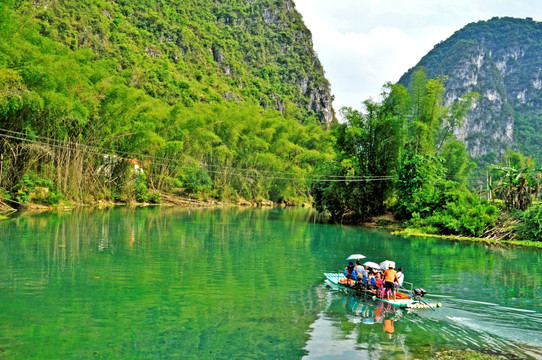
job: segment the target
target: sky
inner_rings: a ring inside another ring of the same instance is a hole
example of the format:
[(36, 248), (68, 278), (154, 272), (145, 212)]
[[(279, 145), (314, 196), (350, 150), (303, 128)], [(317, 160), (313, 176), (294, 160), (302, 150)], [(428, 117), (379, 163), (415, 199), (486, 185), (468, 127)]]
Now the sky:
[(536, 21), (542, 21), (542, 1), (537, 0), (362, 0), (294, 0), (297, 9), (301, 14), (306, 25), (312, 32), (314, 48), (322, 64), (335, 99), (333, 104), (336, 111), (344, 106), (360, 109), (363, 101), (370, 98), (378, 101), (383, 85), (388, 81), (394, 83), (436, 45), (469, 23), (492, 18), (507, 16), (521, 18), (531, 17)]

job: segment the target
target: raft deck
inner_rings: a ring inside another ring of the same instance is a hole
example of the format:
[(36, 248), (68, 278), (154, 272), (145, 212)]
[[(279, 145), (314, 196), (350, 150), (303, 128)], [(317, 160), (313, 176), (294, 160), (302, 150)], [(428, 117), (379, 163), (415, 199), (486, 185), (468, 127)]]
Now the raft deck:
[(324, 273), (327, 282), (332, 285), (345, 290), (354, 292), (360, 295), (370, 296), (374, 301), (378, 301), (398, 307), (403, 308), (435, 308), (440, 306), (440, 303), (431, 304), (413, 299), (409, 295), (398, 292), (396, 296), (401, 298), (394, 300), (392, 299), (388, 300), (380, 298), (376, 296), (376, 290), (372, 289), (364, 289), (360, 287), (355, 287), (356, 283), (352, 280), (348, 281), (343, 273)]

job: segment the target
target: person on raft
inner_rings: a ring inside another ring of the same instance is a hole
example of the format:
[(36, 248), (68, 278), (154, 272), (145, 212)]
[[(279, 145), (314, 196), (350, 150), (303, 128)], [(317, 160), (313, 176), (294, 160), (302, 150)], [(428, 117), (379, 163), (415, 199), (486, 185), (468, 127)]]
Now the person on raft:
[(362, 280), (363, 274), (364, 276), (365, 270), (363, 266), (362, 267), (360, 260), (357, 260), (356, 263), (355, 270), (356, 268), (357, 276), (358, 280)]
[(384, 272), (384, 288), (386, 299), (387, 301), (391, 300), (389, 298), (390, 291), (391, 292), (393, 296), (393, 300), (396, 301), (395, 282), (399, 283), (399, 279), (397, 278), (397, 274), (394, 269), (394, 268), (395, 267), (390, 264), (389, 268)]
[(383, 277), (379, 271), (377, 271), (374, 278), (375, 279), (376, 293), (377, 297), (382, 298), (383, 298), (384, 294), (384, 290), (385, 290), (384, 286), (384, 282)]
[(395, 291), (397, 292), (399, 288), (403, 286), (404, 278), (403, 268), (401, 267), (399, 267), (397, 273), (398, 282), (395, 283)]
[(348, 265), (347, 266), (344, 270), (344, 274), (347, 279), (352, 279), (356, 280), (357, 278), (356, 274), (355, 273), (355, 269), (354, 265), (352, 261), (349, 261)]

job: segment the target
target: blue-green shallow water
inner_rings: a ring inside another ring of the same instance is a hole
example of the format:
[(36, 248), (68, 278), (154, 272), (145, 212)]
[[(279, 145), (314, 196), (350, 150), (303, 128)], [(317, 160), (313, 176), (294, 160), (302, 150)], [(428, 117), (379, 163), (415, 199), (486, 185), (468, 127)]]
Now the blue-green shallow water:
[[(486, 248), (482, 244), (390, 236), (386, 232), (318, 223), (312, 211), (301, 209), (226, 209), (122, 208), (116, 209), (17, 217), (0, 223), (0, 359), (337, 359), (425, 359), (440, 349), (472, 349), (505, 353), (518, 358), (542, 358), (542, 250)], [(405, 268), (406, 279), (429, 291), (429, 301), (440, 301), (444, 306), (440, 310), (393, 311), (329, 289), (323, 285), (323, 272), (344, 268), (346, 255), (360, 252), (375, 260), (392, 259)]]

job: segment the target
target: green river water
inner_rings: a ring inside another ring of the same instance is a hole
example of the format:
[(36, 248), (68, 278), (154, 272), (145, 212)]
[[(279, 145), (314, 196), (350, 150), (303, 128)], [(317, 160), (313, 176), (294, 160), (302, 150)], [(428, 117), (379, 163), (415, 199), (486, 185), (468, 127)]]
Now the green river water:
[[(21, 215), (0, 223), (0, 359), (385, 359), (427, 359), (441, 349), (471, 349), (519, 359), (542, 359), (542, 251), (534, 249), (488, 247), (477, 243), (393, 236), (383, 231), (320, 223), (312, 211), (304, 209), (248, 209), (117, 208), (105, 210), (90, 210), (59, 214)], [(404, 267), (406, 280), (429, 291), (426, 300), (442, 302), (443, 308), (397, 311), (326, 288), (323, 273), (342, 269), (346, 264), (345, 258), (352, 253), (361, 253), (378, 262), (389, 258)]]

